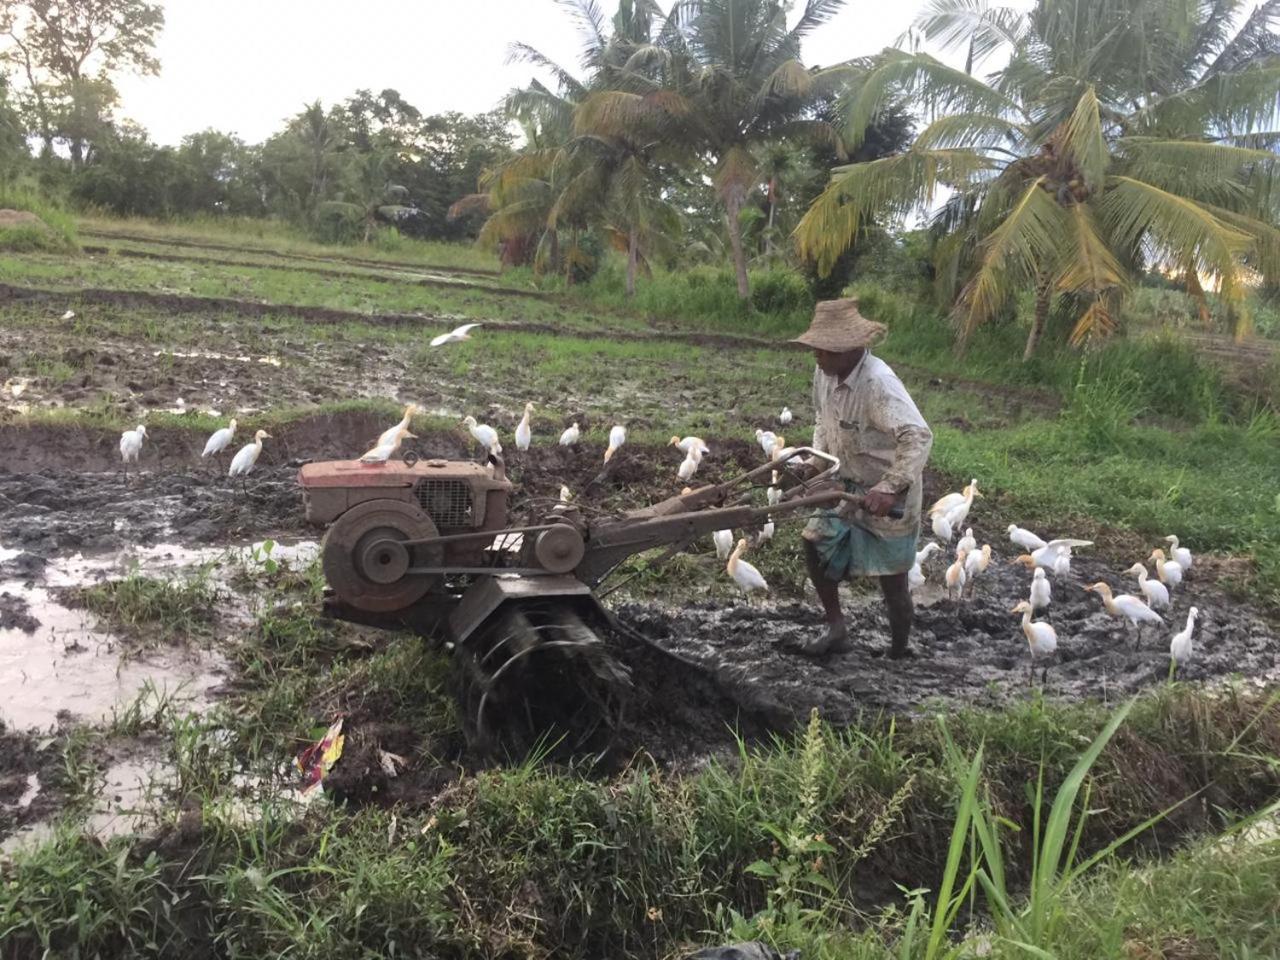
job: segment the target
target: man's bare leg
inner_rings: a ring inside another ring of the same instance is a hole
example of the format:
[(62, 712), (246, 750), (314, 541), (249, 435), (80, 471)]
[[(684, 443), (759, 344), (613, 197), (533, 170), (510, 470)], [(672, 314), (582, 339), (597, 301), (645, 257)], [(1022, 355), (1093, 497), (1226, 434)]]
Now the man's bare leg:
[(889, 656), (894, 659), (902, 658), (910, 655), (908, 644), (913, 621), (913, 603), (910, 592), (907, 573), (879, 577), (881, 589), (885, 600), (891, 635), (891, 644)]
[(813, 543), (806, 539), (803, 543), (807, 570), (823, 609), (827, 625), (826, 635), (802, 646), (799, 652), (816, 655), (847, 650), (849, 645), (846, 625), (839, 598), (839, 582), (827, 577), (821, 560)]

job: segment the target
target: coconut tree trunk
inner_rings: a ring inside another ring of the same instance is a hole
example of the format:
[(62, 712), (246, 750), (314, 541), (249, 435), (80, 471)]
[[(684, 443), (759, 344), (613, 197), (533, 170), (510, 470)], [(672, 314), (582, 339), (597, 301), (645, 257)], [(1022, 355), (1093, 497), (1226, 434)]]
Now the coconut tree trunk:
[(626, 297), (631, 298), (635, 296), (636, 276), (638, 257), (638, 232), (635, 226), (632, 226), (629, 232), (628, 241), (628, 257), (626, 283)]
[(554, 276), (558, 273), (560, 264), (560, 255), (558, 233), (558, 229), (552, 228), (549, 232), (549, 264), (547, 272)]
[(744, 201), (744, 197), (739, 189), (733, 188), (726, 198), (726, 223), (732, 251), (737, 281), (737, 289), (739, 300), (746, 301), (749, 297), (749, 283), (740, 221), (739, 217)]
[(766, 256), (771, 256), (773, 248), (773, 230), (775, 218), (776, 206), (776, 178), (771, 178), (768, 188), (768, 212), (767, 227), (765, 235), (765, 250)]
[(1046, 274), (1042, 274), (1037, 284), (1035, 306), (1033, 321), (1028, 337), (1022, 358), (1024, 363), (1030, 360), (1036, 350), (1046, 325), (1052, 298), (1052, 283), (1050, 277)]

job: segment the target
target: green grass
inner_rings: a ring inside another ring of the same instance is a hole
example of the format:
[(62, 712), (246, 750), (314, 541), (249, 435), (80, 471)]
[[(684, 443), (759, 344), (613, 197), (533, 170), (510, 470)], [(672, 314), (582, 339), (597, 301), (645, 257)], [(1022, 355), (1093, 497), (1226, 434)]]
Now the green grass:
[(103, 620), (110, 629), (126, 637), (142, 641), (149, 645), (178, 642), (207, 636), (216, 619), (215, 605), (220, 592), (205, 569), (180, 579), (159, 579), (134, 572), (125, 578), (73, 589), (72, 602), (87, 609)]
[(12, 209), (31, 212), (40, 218), (45, 227), (29, 226), (0, 228), (0, 251), (27, 252), (43, 252), (63, 254), (72, 253), (78, 250), (77, 232), (74, 219), (59, 207), (36, 192), (20, 186), (0, 186), (0, 209)]

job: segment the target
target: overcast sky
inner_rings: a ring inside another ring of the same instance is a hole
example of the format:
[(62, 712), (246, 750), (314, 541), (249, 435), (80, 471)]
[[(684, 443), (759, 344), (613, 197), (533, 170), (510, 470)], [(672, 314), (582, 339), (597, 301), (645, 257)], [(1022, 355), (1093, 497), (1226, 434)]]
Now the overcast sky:
[[(213, 127), (257, 143), (279, 129), (284, 120), (318, 97), (328, 106), (359, 89), (396, 89), (423, 112), (490, 110), (510, 88), (526, 83), (533, 71), (527, 64), (505, 65), (506, 48), (514, 41), (527, 42), (567, 66), (576, 68), (580, 44), (571, 17), (553, 0), (277, 0), (165, 0), (166, 25), (156, 51), (163, 67), (159, 77), (120, 76), (121, 114), (142, 124), (158, 143), (177, 143), (185, 134)], [(914, 17), (923, 0), (851, 0), (845, 9), (810, 37), (803, 52), (806, 63), (821, 65), (871, 53), (893, 43)], [(618, 0), (598, 0), (608, 16), (616, 10)]]

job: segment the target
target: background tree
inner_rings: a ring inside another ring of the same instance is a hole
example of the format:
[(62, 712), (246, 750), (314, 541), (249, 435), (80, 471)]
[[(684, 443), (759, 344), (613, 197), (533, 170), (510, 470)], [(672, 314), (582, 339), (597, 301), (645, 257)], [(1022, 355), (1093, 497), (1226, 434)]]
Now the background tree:
[[(1195, 20), (1182, 24), (1187, 5), (1139, 0), (1043, 0), (1028, 16), (963, 0), (935, 0), (916, 26), (924, 36), (948, 44), (965, 44), (971, 66), (1003, 44), (1010, 49), (1009, 64), (985, 81), (922, 54), (890, 50), (853, 86), (846, 101), (848, 131), (853, 143), (892, 98), (906, 94), (927, 108), (930, 121), (903, 155), (840, 168), (795, 232), (800, 250), (826, 270), (851, 243), (868, 216), (900, 217), (931, 211), (943, 190), (955, 191), (939, 216), (934, 262), (953, 306), (961, 344), (983, 323), (1002, 312), (1017, 289), (1035, 289), (1036, 309), (1024, 356), (1031, 357), (1043, 332), (1054, 296), (1064, 297), (1074, 313), (1073, 343), (1114, 330), (1119, 303), (1145, 263), (1212, 279), (1226, 303), (1238, 336), (1248, 331), (1242, 286), (1251, 265), (1270, 277), (1280, 268), (1280, 239), (1268, 208), (1275, 154), (1239, 144), (1273, 128), (1280, 88), (1280, 68), (1256, 16), (1231, 35), (1221, 14), (1232, 2), (1196, 7)], [(1261, 19), (1269, 25), (1280, 5), (1268, 3)]]

